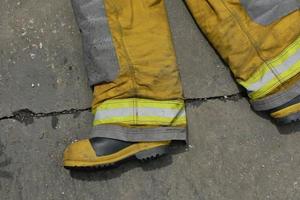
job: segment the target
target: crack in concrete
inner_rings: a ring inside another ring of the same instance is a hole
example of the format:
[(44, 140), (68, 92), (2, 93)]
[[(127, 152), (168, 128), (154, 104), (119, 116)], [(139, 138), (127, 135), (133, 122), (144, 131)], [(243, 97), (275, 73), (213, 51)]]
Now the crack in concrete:
[(79, 115), (81, 112), (90, 111), (91, 109), (91, 107), (87, 107), (89, 108), (77, 109), (71, 108), (71, 109), (59, 111), (55, 111), (46, 113), (41, 112), (37, 113), (34, 112), (29, 109), (23, 109), (16, 111), (13, 112), (12, 115), (8, 116), (1, 117), (0, 120), (0, 121), (4, 120), (13, 119), (25, 124), (26, 125), (31, 124), (33, 123), (35, 118), (36, 118), (55, 117), (61, 115), (73, 114), (75, 116)]
[[(56, 111), (45, 113), (41, 112), (37, 113), (27, 108), (26, 109), (22, 109), (15, 111), (9, 116), (5, 116), (0, 118), (0, 121), (5, 120), (13, 119), (25, 124), (26, 125), (31, 124), (33, 123), (35, 118), (56, 117), (60, 115), (66, 115), (73, 114), (75, 118), (77, 116), (81, 113), (87, 111), (91, 111), (91, 107), (87, 107), (89, 108), (77, 109), (73, 108), (65, 110), (60, 111)], [(216, 96), (204, 98), (185, 98), (184, 100), (187, 106), (197, 107), (201, 105), (203, 103), (208, 101), (219, 100), (226, 102), (227, 101), (237, 101), (247, 96), (246, 95), (246, 94), (242, 92), (234, 94), (221, 96)]]
[(217, 96), (202, 98), (188, 98), (184, 99), (187, 106), (198, 107), (203, 103), (210, 101), (219, 100), (224, 102), (231, 101), (238, 101), (243, 98), (246, 98), (247, 96), (248, 95), (244, 92), (238, 92), (240, 93), (230, 94), (232, 95)]

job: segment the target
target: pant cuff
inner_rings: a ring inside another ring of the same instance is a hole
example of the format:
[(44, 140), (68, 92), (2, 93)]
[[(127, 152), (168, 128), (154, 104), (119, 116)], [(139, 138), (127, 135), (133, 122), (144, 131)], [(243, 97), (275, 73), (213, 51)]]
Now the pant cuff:
[(116, 125), (99, 125), (93, 127), (91, 137), (102, 137), (132, 142), (162, 141), (173, 140), (179, 140), (186, 141), (187, 139), (187, 128), (185, 127), (151, 127), (147, 128), (131, 127), (127, 127)]
[(273, 109), (287, 103), (293, 99), (300, 95), (300, 82), (297, 82), (293, 87), (287, 90), (279, 92), (261, 99), (257, 100), (251, 101), (251, 104), (254, 110), (258, 111), (262, 111), (269, 110)]

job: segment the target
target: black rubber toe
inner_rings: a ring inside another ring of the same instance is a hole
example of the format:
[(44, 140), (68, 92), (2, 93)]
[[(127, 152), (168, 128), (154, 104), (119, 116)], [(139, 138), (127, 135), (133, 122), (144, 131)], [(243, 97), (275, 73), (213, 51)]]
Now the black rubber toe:
[(118, 140), (107, 138), (96, 137), (89, 139), (89, 140), (92, 146), (95, 151), (97, 156), (103, 156), (112, 154), (117, 152), (135, 143), (131, 142), (129, 142)]

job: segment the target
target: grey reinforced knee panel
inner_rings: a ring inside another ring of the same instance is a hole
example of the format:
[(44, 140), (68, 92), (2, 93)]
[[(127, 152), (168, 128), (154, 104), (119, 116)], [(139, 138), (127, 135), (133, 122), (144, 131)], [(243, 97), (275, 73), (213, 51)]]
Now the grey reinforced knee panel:
[(300, 8), (300, 0), (240, 0), (242, 4), (249, 14), (253, 20), (260, 24), (265, 25), (271, 24), (274, 21), (279, 19)]
[(92, 86), (100, 83), (113, 81), (117, 77), (119, 70), (119, 66), (117, 57), (115, 51), (111, 34), (108, 22), (106, 15), (104, 4), (104, 0), (72, 0), (73, 8), (77, 23), (81, 31), (83, 43), (84, 56), (85, 64), (87, 71), (88, 75), (89, 83)]

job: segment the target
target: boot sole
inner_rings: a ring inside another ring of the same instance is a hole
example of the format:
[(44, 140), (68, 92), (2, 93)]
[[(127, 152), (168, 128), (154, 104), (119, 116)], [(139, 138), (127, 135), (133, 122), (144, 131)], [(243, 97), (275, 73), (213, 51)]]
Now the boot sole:
[(121, 161), (134, 156), (137, 159), (143, 161), (152, 160), (161, 156), (165, 154), (167, 154), (169, 144), (165, 144), (167, 145), (162, 145), (150, 148), (148, 147), (143, 148), (145, 149), (141, 149), (141, 147), (134, 145), (132, 145), (112, 155), (106, 156), (105, 155), (106, 159), (102, 159), (100, 158), (96, 161), (79, 161), (65, 160), (64, 163), (64, 167), (67, 168), (80, 168), (78, 169), (87, 168), (105, 168), (110, 167), (120, 162)]
[[(269, 111), (271, 114), (271, 118), (272, 116), (275, 120), (275, 122), (281, 125), (283, 125), (299, 121), (300, 119), (300, 95), (298, 96), (287, 103), (271, 110)], [(292, 113), (293, 112), (295, 113)]]
[(283, 125), (285, 125), (296, 122), (300, 121), (300, 112), (298, 112), (293, 114), (292, 114), (286, 117), (280, 118), (275, 119), (276, 123)]

